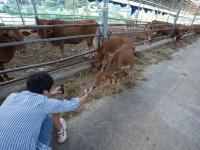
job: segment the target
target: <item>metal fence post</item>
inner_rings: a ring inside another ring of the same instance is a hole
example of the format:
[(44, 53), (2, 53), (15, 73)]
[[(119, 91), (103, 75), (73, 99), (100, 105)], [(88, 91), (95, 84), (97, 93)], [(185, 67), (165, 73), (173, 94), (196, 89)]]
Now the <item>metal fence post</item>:
[(22, 21), (23, 25), (25, 25), (25, 22), (21, 12), (18, 0), (16, 0), (17, 5), (20, 16)]
[(31, 0), (31, 4), (32, 3), (35, 16), (35, 18), (39, 19), (38, 18), (38, 15), (37, 10), (35, 4), (35, 0)]
[(195, 20), (197, 15), (200, 8), (200, 5), (199, 5), (197, 10), (191, 23), (191, 26), (193, 24)]
[(173, 30), (175, 29), (175, 26), (179, 16), (181, 10), (184, 2), (184, 0), (181, 0), (180, 4), (179, 5), (179, 6), (175, 19), (174, 18)]
[(75, 0), (73, 0), (73, 20), (75, 20)]
[[(162, 1), (162, 0), (160, 0), (159, 4), (161, 7)], [(155, 20), (157, 19), (157, 16), (158, 12), (157, 12)], [(160, 11), (160, 8), (158, 6), (158, 11)]]
[(137, 15), (136, 22), (136, 26), (137, 28), (138, 17), (139, 19), (139, 14), (141, 6), (142, 0), (139, 0), (139, 1), (138, 14)]
[[(170, 8), (168, 6), (168, 12), (167, 23), (169, 21), (170, 13)], [(171, 2), (170, 7), (172, 7), (172, 3)]]
[(109, 0), (105, 0), (103, 1), (104, 3), (102, 10), (102, 29), (103, 39), (106, 39), (108, 36), (108, 6)]
[(0, 15), (1, 21), (4, 25), (4, 23), (2, 17)]

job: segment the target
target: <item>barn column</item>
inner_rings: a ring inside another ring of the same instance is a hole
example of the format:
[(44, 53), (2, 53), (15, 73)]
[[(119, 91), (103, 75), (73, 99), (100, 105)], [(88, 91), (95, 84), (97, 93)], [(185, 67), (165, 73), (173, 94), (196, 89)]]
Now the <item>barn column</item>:
[(181, 0), (179, 6), (175, 19), (174, 18), (173, 31), (175, 28), (175, 26), (179, 16), (181, 10), (184, 2), (184, 0)]
[(197, 10), (191, 23), (191, 26), (193, 24), (199, 11), (200, 7), (200, 4)]
[[(162, 6), (162, 0), (160, 0), (159, 4), (158, 11), (160, 11), (160, 6)], [(155, 20), (157, 20), (157, 18), (158, 12), (157, 12)]]
[(18, 0), (16, 0), (17, 5), (20, 16), (22, 21), (23, 25), (25, 25), (25, 22), (22, 15), (19, 4)]
[(139, 19), (139, 14), (141, 6), (142, 0), (139, 0), (138, 12), (136, 20), (136, 26), (137, 28), (138, 17)]
[(3, 22), (4, 24), (2, 17), (0, 16), (2, 24)]
[(73, 0), (73, 20), (75, 20), (75, 0)]
[(108, 35), (108, 6), (109, 0), (105, 0), (103, 1), (104, 3), (102, 10), (102, 29), (103, 39), (107, 39)]
[(184, 21), (185, 26), (186, 25), (190, 19), (190, 16), (189, 18), (190, 14), (192, 8), (190, 7), (192, 7), (191, 2), (192, 1), (189, 1), (189, 5), (187, 9), (188, 9), (188, 11)]
[(167, 21), (168, 23), (170, 15), (170, 11), (172, 7), (172, 2), (168, 8), (168, 15), (166, 23)]
[(38, 18), (38, 15), (35, 3), (35, 0), (31, 0), (31, 4), (32, 3), (35, 16), (35, 18), (39, 19)]

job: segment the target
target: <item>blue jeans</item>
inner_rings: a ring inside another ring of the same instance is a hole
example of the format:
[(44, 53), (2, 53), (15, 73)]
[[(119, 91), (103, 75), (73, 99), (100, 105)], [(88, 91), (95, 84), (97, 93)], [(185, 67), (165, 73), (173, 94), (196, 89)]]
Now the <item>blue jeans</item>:
[(40, 150), (47, 150), (51, 148), (47, 146), (51, 145), (50, 144), (51, 140), (51, 134), (53, 126), (53, 122), (52, 118), (51, 118), (48, 116), (47, 116), (44, 121), (41, 127), (41, 128), (38, 141), (37, 149)]

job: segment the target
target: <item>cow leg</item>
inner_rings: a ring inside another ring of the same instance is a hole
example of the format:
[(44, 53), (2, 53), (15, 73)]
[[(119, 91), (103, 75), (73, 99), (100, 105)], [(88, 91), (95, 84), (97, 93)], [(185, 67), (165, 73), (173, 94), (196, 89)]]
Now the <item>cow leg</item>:
[[(4, 81), (4, 77), (3, 79), (2, 74), (0, 74), (0, 82), (3, 82)], [(2, 68), (3, 64), (0, 63), (0, 70), (3, 70), (3, 66)]]
[(59, 47), (61, 51), (61, 59), (65, 58), (64, 57), (64, 42), (62, 41), (59, 42)]
[[(93, 37), (92, 38), (88, 38), (87, 41), (88, 51), (90, 51), (96, 48), (93, 46), (95, 45), (95, 41), (94, 41), (94, 45), (93, 43), (93, 39), (94, 40), (96, 39)], [(90, 55), (90, 54), (87, 54), (83, 56), (85, 57), (83, 58), (88, 59)], [(95, 56), (95, 52), (93, 52), (92, 55), (93, 58)]]
[[(2, 73), (2, 76), (7, 80), (12, 80), (13, 78), (8, 76), (7, 73)], [(4, 64), (0, 63), (0, 70), (5, 70), (5, 68)], [(1, 78), (2, 78), (2, 77), (1, 76)]]
[(2, 76), (1, 75), (0, 73), (0, 82), (3, 82), (4, 80)]

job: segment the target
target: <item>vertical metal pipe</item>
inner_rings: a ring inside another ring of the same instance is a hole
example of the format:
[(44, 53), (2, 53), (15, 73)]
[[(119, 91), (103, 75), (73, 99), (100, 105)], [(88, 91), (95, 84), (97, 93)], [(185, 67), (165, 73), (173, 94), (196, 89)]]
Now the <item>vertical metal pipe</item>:
[(4, 23), (2, 17), (0, 15), (1, 21), (4, 25)]
[(138, 17), (139, 19), (139, 14), (141, 6), (142, 0), (139, 0), (138, 12), (136, 20), (136, 26), (137, 28)]
[[(162, 0), (160, 0), (159, 4), (161, 7), (162, 1)], [(155, 21), (157, 18), (157, 16), (158, 12), (156, 15)], [(158, 11), (160, 11), (159, 7), (158, 6)]]
[(180, 4), (179, 5), (179, 6), (175, 19), (174, 18), (173, 30), (175, 29), (175, 26), (179, 16), (181, 10), (184, 2), (184, 0), (181, 0)]
[(16, 0), (17, 5), (19, 13), (20, 13), (20, 15), (23, 25), (25, 25), (25, 22), (21, 12), (18, 0)]
[(75, 0), (73, 0), (73, 20), (75, 20)]
[(166, 22), (168, 22), (170, 14), (170, 11), (168, 11), (168, 14)]
[(127, 18), (130, 18), (129, 11), (128, 11), (130, 6), (129, 1), (130, 0), (128, 0), (127, 5), (127, 11), (126, 9), (127, 13)]
[[(169, 20), (170, 12), (170, 8), (168, 8), (169, 10), (168, 9), (168, 14), (167, 23)], [(172, 2), (170, 5), (172, 9)]]
[(193, 24), (195, 20), (197, 15), (200, 8), (200, 4), (197, 10), (191, 23), (191, 26)]
[(103, 3), (102, 14), (102, 26), (103, 40), (106, 39), (107, 39), (108, 35), (108, 6), (109, 0), (103, 0), (104, 4)]
[(190, 11), (191, 10), (190, 6), (190, 2), (189, 1), (189, 5), (187, 14), (184, 21), (184, 25), (186, 25), (189, 19)]
[(32, 3), (35, 16), (35, 18), (39, 19), (38, 18), (38, 15), (35, 3), (35, 0), (31, 0), (31, 4)]

